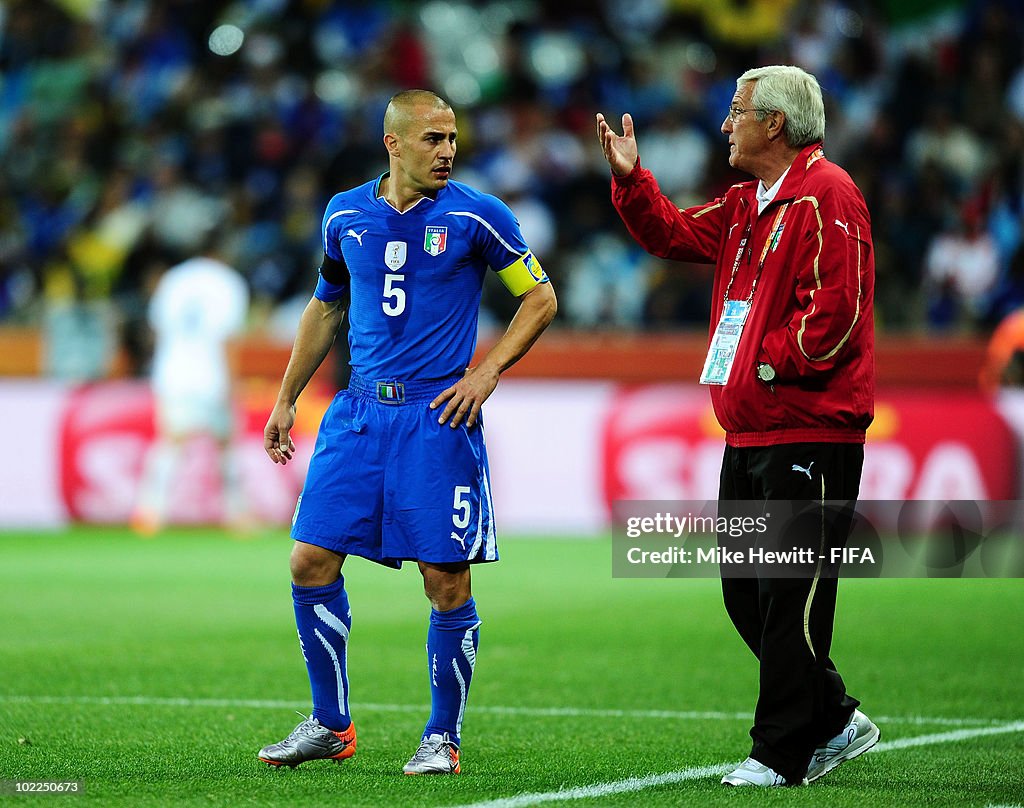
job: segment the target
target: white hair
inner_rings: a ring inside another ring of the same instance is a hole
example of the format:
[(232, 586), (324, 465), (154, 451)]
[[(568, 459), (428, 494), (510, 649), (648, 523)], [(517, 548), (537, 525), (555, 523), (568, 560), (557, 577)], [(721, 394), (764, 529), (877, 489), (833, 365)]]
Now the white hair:
[(750, 103), (755, 110), (759, 120), (763, 120), (770, 111), (779, 111), (785, 114), (784, 134), (789, 145), (798, 148), (823, 141), (825, 133), (825, 120), (824, 105), (820, 85), (813, 75), (796, 66), (774, 65), (748, 70), (737, 79), (737, 90), (749, 82), (754, 82)]

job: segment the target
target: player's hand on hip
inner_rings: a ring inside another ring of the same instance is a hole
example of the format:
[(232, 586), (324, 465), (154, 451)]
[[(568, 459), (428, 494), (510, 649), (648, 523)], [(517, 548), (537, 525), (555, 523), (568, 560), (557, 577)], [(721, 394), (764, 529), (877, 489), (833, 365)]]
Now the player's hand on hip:
[(596, 114), (598, 136), (602, 147), (604, 155), (610, 166), (613, 173), (617, 176), (624, 176), (630, 174), (638, 160), (638, 150), (635, 138), (633, 122), (631, 115), (627, 113), (622, 116), (623, 136), (617, 135), (607, 122), (602, 112)]
[(498, 373), (478, 366), (467, 370), (463, 378), (437, 396), (430, 404), (431, 411), (444, 405), (437, 422), (443, 424), (447, 422), (452, 429), (456, 428), (464, 421), (467, 429), (471, 429), (477, 424), (482, 405), (496, 387), (499, 379)]
[(290, 431), (294, 424), (295, 416), (295, 406), (279, 401), (275, 406), (268, 420), (264, 433), (264, 448), (271, 460), (275, 463), (285, 464), (294, 457), (295, 446), (290, 437)]

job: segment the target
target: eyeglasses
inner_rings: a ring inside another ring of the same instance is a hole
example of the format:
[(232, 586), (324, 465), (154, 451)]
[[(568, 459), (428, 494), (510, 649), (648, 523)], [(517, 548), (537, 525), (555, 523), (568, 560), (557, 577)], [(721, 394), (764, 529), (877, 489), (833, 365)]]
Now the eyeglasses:
[(737, 122), (742, 115), (748, 112), (757, 112), (768, 113), (772, 111), (764, 108), (740, 108), (734, 105), (728, 109), (727, 115), (730, 121), (734, 123)]

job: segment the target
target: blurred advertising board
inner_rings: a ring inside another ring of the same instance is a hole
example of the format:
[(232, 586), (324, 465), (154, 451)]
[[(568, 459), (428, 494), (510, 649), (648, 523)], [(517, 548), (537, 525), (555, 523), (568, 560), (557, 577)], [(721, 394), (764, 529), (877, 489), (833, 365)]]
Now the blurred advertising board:
[[(705, 390), (691, 384), (624, 386), (609, 382), (508, 380), (503, 381), (484, 410), (499, 531), (507, 533), (594, 533), (609, 530), (611, 503), (622, 499), (707, 500), (716, 498), (723, 440)], [(145, 382), (109, 382), (73, 387), (42, 381), (0, 381), (0, 415), (10, 427), (13, 452), (0, 468), (0, 527), (56, 527), (74, 521), (101, 524), (125, 524), (130, 515), (145, 454), (154, 437), (152, 397)], [(992, 399), (978, 393), (910, 392), (880, 393), (867, 445), (861, 498), (867, 500), (1001, 500), (1021, 497), (1020, 444), (1024, 429), (1024, 395), (1008, 394)], [(235, 402), (238, 433), (233, 449), (255, 519), (271, 524), (288, 525), (301, 486), (317, 426), (331, 396), (331, 390), (310, 389), (300, 402), (294, 437), (298, 450), (296, 461), (283, 468), (270, 463), (263, 451), (262, 429), (276, 394), (276, 384), (255, 380), (238, 389)], [(222, 511), (214, 447), (200, 439), (191, 445), (175, 480), (173, 522), (214, 523)]]
[[(1013, 418), (1006, 410), (1024, 403), (1020, 398), (992, 400), (979, 394), (942, 392), (897, 392), (877, 395), (874, 422), (869, 430), (860, 494), (862, 500), (997, 500), (1018, 498), (1020, 487), (1018, 437), (1011, 425)], [(716, 498), (724, 432), (717, 423), (705, 390), (669, 385), (618, 391), (609, 404), (602, 438), (605, 502), (626, 499), (708, 500)]]

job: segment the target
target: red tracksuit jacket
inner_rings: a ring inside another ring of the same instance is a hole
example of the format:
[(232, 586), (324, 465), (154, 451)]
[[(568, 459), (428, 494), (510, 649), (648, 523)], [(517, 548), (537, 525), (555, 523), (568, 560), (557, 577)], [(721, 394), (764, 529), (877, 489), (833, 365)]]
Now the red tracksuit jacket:
[[(612, 201), (632, 235), (647, 251), (662, 258), (716, 264), (710, 334), (714, 333), (721, 315), (725, 291), (736, 266), (729, 299), (747, 300), (763, 254), (764, 260), (728, 384), (710, 386), (713, 408), (733, 447), (764, 446), (797, 442), (862, 443), (874, 411), (873, 309), (874, 259), (869, 216), (863, 196), (844, 170), (825, 159), (819, 143), (804, 149), (795, 159), (775, 199), (758, 216), (756, 196), (757, 180), (732, 186), (721, 199), (681, 211), (661, 193), (653, 175), (638, 164), (629, 176), (612, 178)], [(776, 370), (776, 380), (770, 386), (757, 378), (757, 365), (764, 361)]]

